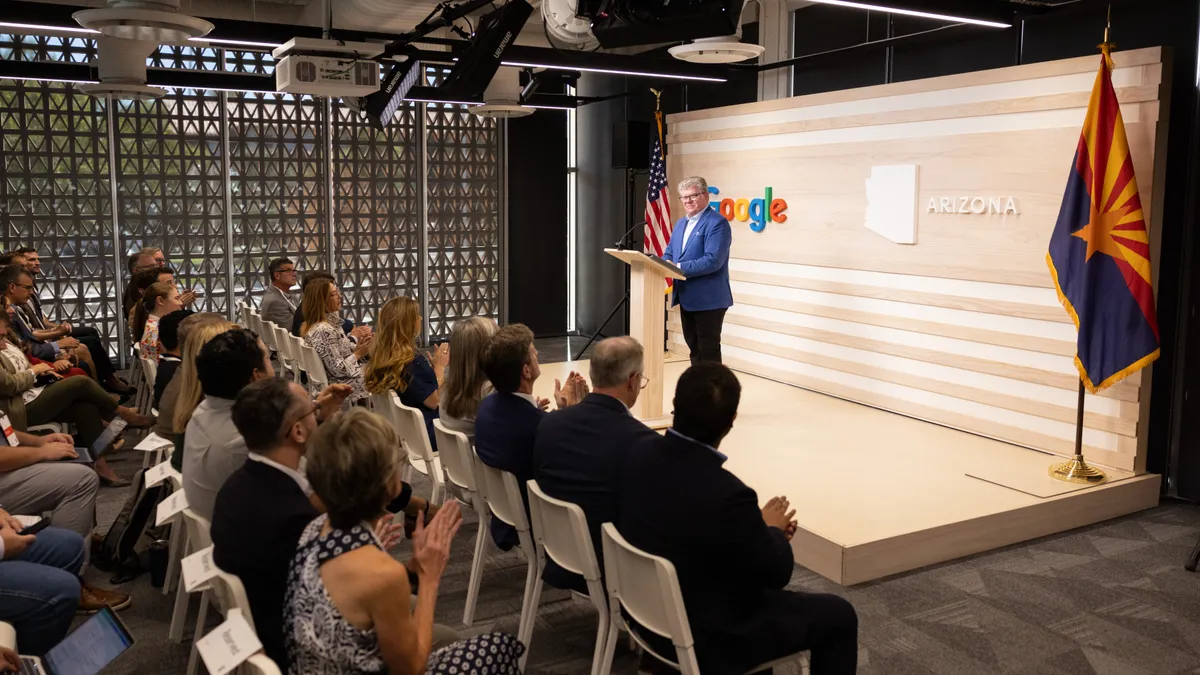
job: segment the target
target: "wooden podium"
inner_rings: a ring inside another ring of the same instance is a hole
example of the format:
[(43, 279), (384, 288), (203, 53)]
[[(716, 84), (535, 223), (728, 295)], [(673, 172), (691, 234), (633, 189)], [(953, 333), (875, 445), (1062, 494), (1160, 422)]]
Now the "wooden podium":
[(644, 374), (648, 382), (632, 412), (634, 416), (652, 428), (658, 429), (670, 426), (671, 416), (663, 414), (663, 377), (665, 326), (666, 278), (685, 280), (684, 275), (642, 252), (609, 248), (605, 252), (630, 266), (630, 317), (629, 334), (642, 344), (644, 351)]

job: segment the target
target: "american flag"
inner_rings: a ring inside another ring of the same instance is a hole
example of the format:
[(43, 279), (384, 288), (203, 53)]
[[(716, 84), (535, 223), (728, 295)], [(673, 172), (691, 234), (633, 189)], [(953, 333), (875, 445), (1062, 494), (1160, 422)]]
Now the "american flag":
[(661, 140), (656, 139), (649, 169), (649, 179), (645, 217), (645, 234), (644, 238), (646, 252), (661, 257), (667, 246), (671, 233), (671, 218), (665, 160)]

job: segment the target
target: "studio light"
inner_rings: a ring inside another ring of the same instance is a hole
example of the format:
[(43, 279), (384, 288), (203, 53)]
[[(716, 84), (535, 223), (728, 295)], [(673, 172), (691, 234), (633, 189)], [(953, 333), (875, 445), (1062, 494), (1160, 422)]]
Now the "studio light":
[(895, 14), (983, 26), (997, 28), (1012, 28), (1011, 23), (1006, 23), (973, 18), (935, 13), (848, 0), (811, 0), (817, 3), (851, 8), (885, 12)]

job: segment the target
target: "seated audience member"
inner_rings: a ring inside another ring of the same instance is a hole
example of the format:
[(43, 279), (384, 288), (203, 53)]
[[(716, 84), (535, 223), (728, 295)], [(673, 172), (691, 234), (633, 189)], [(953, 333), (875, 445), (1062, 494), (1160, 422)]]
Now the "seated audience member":
[(287, 571), (303, 529), (320, 513), (310, 499), (311, 489), (300, 467), (306, 444), (317, 428), (318, 418), (331, 419), (341, 407), (343, 386), (315, 404), (302, 386), (277, 378), (268, 378), (251, 383), (239, 393), (231, 411), (233, 423), (250, 452), (244, 465), (231, 475), (217, 494), (212, 521), (213, 559), (219, 568), (239, 577), (244, 583), (257, 633), (267, 654), (286, 672), (288, 666), (282, 628), (284, 596), (287, 585)]
[(165, 315), (158, 321), (158, 341), (159, 355), (154, 386), (153, 407), (157, 410), (167, 386), (173, 378), (181, 362), (180, 339), (180, 324), (195, 313), (191, 311), (180, 309)]
[(474, 439), (476, 414), (480, 402), (493, 390), (481, 366), (482, 355), (491, 338), (499, 330), (494, 320), (484, 317), (472, 317), (455, 322), (450, 339), (450, 357), (440, 395), (439, 416), (443, 426), (450, 430), (463, 433), (470, 439)]
[[(195, 361), (195, 371), (204, 397), (195, 408), (186, 424), (182, 465), (182, 479), (189, 507), (199, 515), (211, 521), (214, 503), (218, 492), (228, 478), (245, 463), (248, 452), (245, 441), (232, 422), (231, 410), (238, 393), (251, 382), (275, 376), (266, 346), (248, 329), (234, 328), (215, 336), (200, 349)], [(177, 417), (182, 410), (177, 408)]]
[(421, 411), (431, 447), (436, 453), (437, 447), (432, 420), (437, 419), (440, 400), (439, 389), (449, 357), (449, 345), (443, 344), (437, 348), (433, 360), (420, 351), (416, 343), (421, 331), (420, 304), (410, 298), (398, 297), (385, 302), (378, 315), (378, 332), (371, 347), (371, 357), (366, 369), (364, 381), (366, 389), (371, 395), (395, 391), (403, 404)]
[[(170, 268), (160, 267), (140, 272), (134, 276), (133, 282), (135, 289), (135, 300), (127, 314), (129, 330), (135, 341), (139, 341), (140, 337), (136, 332), (138, 307), (139, 307), (145, 294), (150, 287), (156, 284), (167, 284), (175, 287), (174, 273)], [(181, 306), (190, 305), (190, 300), (185, 302), (182, 293), (179, 299)]]
[(30, 354), (46, 362), (52, 363), (65, 359), (73, 359), (92, 368), (92, 373), (96, 372), (88, 348), (74, 338), (64, 337), (61, 331), (36, 331), (29, 324), (22, 309), (32, 295), (32, 278), (22, 265), (12, 264), (0, 270), (0, 288), (3, 292), (10, 324), (18, 341), (27, 344)]
[[(321, 270), (314, 270), (316, 271), (307, 272), (301, 282), (300, 292), (301, 298), (300, 303), (302, 306), (303, 296), (305, 291), (310, 284), (321, 279), (325, 279), (334, 280), (333, 275), (328, 272)], [(293, 314), (293, 319), (291, 331), (297, 337), (301, 337), (301, 327), (304, 322), (304, 316), (302, 308), (299, 304), (297, 310)]]
[(196, 368), (196, 358), (200, 350), (213, 338), (238, 326), (219, 314), (211, 313), (198, 313), (182, 322), (179, 329), (182, 348), (181, 362), (174, 376), (164, 391), (155, 431), (161, 438), (173, 440), (174, 451), (170, 459), (173, 467), (182, 473), (182, 462), (184, 455), (184, 432), (193, 412), (202, 400), (203, 396)]
[(119, 479), (101, 455), (112, 448), (112, 444), (98, 451), (92, 447), (103, 431), (107, 421), (117, 414), (132, 428), (148, 428), (153, 420), (135, 410), (118, 405), (102, 388), (89, 378), (74, 377), (63, 379), (54, 372), (53, 366), (45, 364), (32, 365), (22, 351), (9, 340), (9, 318), (7, 313), (0, 313), (0, 412), (6, 413), (14, 429), (23, 432), (29, 427), (54, 422), (73, 423), (77, 427), (79, 444), (89, 448), (95, 455), (95, 469), (104, 485), (112, 487), (130, 484)]
[(410, 610), (411, 588), (407, 569), (382, 548), (374, 532), (377, 522), (388, 517), (385, 506), (399, 488), (399, 473), (405, 456), (392, 425), (376, 414), (356, 408), (319, 426), (307, 451), (307, 476), (326, 511), (303, 530), (289, 573), (283, 625), (291, 673), (422, 673), (453, 664), (454, 672), (518, 674), (522, 646), (510, 636), (492, 633), (453, 644), (434, 653), (434, 611), (441, 578), (449, 556), (451, 542), (461, 523), (461, 512), (453, 499), (423, 526), (419, 525), (413, 544), (413, 562), (420, 582), (414, 607)]
[(308, 284), (304, 292), (301, 308), (304, 319), (300, 334), (306, 344), (312, 347), (320, 358), (330, 383), (347, 384), (353, 389), (349, 399), (352, 404), (369, 396), (364, 385), (362, 362), (368, 355), (373, 336), (368, 328), (356, 328), (349, 336), (341, 330), (343, 322), (340, 315), (342, 304), (340, 292), (331, 279), (317, 279)]
[(270, 262), (268, 268), (268, 285), (264, 292), (259, 311), (262, 318), (286, 329), (291, 328), (294, 317), (296, 306), (291, 294), (291, 288), (297, 283), (297, 274), (294, 263), (286, 258), (278, 258)]
[(130, 255), (127, 261), (129, 275), (123, 300), (123, 309), (124, 315), (129, 316), (132, 312), (146, 287), (155, 282), (154, 275), (149, 276), (146, 282), (138, 288), (139, 274), (166, 266), (165, 256), (160, 249), (153, 247), (146, 247)]
[(26, 331), (22, 330), (17, 312), (6, 296), (0, 294), (0, 304), (8, 315), (10, 320), (12, 334), (9, 339), (19, 347), (29, 360), (31, 364), (47, 363), (53, 367), (54, 371), (64, 377), (79, 376), (90, 377), (89, 373), (82, 368), (76, 366), (78, 359), (74, 354), (62, 351), (52, 357), (53, 360), (48, 361), (37, 357), (33, 353), (34, 344), (28, 339)]
[[(620, 474), (625, 455), (636, 443), (659, 437), (656, 433), (631, 415), (630, 410), (637, 400), (645, 382), (642, 346), (632, 337), (607, 338), (596, 345), (590, 357), (590, 377), (593, 391), (579, 404), (546, 416), (539, 427), (533, 451), (533, 473), (540, 487), (548, 496), (579, 505), (586, 517), (596, 555), (604, 569), (600, 534), (602, 523), (617, 521)], [(586, 584), (582, 577), (569, 573), (549, 561), (543, 578), (553, 585), (586, 592)]]
[[(0, 508), (0, 621), (10, 623), (15, 630), (18, 644), (22, 655), (42, 656), (65, 637), (77, 612), (94, 613), (107, 604), (115, 605), (113, 609), (123, 609), (130, 605), (129, 597), (93, 588), (81, 582), (80, 577), (86, 558), (85, 539), (75, 532), (52, 526), (34, 535), (20, 535), (21, 523)], [(0, 659), (0, 671), (6, 664)]]
[[(514, 474), (528, 509), (526, 482), (533, 478), (533, 449), (538, 427), (545, 415), (550, 401), (533, 397), (533, 386), (541, 372), (532, 332), (524, 324), (511, 324), (501, 328), (491, 339), (484, 353), (482, 367), (496, 391), (479, 404), (476, 419), (475, 447), (479, 458), (489, 466)], [(555, 396), (559, 409), (579, 402), (586, 393), (586, 385), (576, 373), (571, 373), (565, 389), (556, 381)], [(504, 550), (509, 550), (518, 543), (516, 530), (494, 517), (491, 522), (491, 533), (497, 545)]]
[[(628, 451), (622, 471), (618, 530), (629, 543), (649, 553), (667, 558), (674, 564), (685, 603), (701, 672), (732, 675), (801, 650), (809, 650), (812, 675), (853, 674), (857, 668), (857, 616), (851, 604), (839, 596), (783, 590), (793, 575), (794, 563), (790, 540), (797, 527), (786, 498), (774, 497), (760, 510), (757, 494), (722, 466), (727, 458), (717, 449), (735, 421), (741, 388), (733, 372), (718, 363), (692, 365), (678, 380), (674, 401), (674, 424), (664, 437), (649, 438)], [(675, 653), (669, 642), (651, 638), (651, 644), (669, 655)]]
[(177, 287), (173, 283), (157, 282), (147, 288), (135, 309), (133, 328), (133, 334), (139, 337), (140, 356), (156, 362), (159, 354), (158, 333), (158, 323), (162, 317), (183, 307)]
[[(109, 357), (109, 350), (106, 342), (94, 327), (86, 326), (74, 326), (67, 321), (56, 325), (43, 312), (36, 286), (32, 291), (28, 300), (31, 327), (35, 329), (55, 331), (58, 335), (75, 339), (86, 349), (94, 362), (94, 370), (92, 374), (101, 385), (113, 392), (124, 395), (132, 393), (133, 389), (125, 382), (117, 376)], [(23, 264), (35, 283), (41, 275), (40, 256), (36, 250), (31, 248), (16, 249), (13, 255), (13, 263)]]

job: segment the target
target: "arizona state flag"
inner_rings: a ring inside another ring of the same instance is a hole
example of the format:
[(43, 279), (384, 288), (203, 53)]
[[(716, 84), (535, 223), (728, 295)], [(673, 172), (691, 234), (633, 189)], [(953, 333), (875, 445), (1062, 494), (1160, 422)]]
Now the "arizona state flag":
[(1047, 261), (1061, 302), (1074, 321), (1078, 332), (1076, 364), (1083, 382), (1091, 393), (1099, 392), (1151, 363), (1161, 354), (1151, 278), (1150, 241), (1119, 104), (1111, 81), (1111, 60), (1105, 48), (1058, 218), (1049, 246)]

